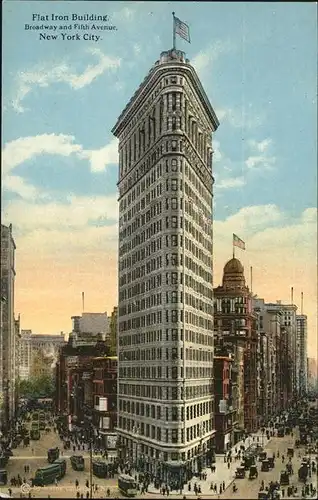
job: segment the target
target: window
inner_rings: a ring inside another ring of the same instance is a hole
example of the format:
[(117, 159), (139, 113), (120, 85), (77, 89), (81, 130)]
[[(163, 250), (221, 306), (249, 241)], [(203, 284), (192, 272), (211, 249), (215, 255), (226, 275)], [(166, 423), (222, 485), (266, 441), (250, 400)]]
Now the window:
[(174, 209), (178, 209), (178, 202), (177, 198), (172, 198), (171, 201), (171, 208)]
[[(178, 429), (172, 429), (171, 435), (171, 439), (172, 443), (177, 443), (178, 441)], [(172, 458), (172, 455), (171, 458), (173, 459), (175, 459), (175, 457)]]
[(176, 216), (172, 216), (171, 219), (171, 227), (173, 228), (177, 228), (178, 226), (178, 217)]
[(176, 159), (172, 159), (171, 162), (171, 168), (172, 172), (177, 172), (178, 168), (177, 164), (177, 160)]
[(171, 190), (173, 191), (177, 191), (178, 187), (178, 180), (176, 179), (171, 179)]

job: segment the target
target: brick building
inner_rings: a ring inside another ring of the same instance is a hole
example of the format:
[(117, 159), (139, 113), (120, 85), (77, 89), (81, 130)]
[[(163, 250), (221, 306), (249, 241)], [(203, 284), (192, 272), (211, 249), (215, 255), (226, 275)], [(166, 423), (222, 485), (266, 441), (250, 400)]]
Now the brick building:
[(251, 294), (245, 283), (244, 268), (238, 259), (233, 258), (226, 263), (224, 268), (222, 285), (214, 289), (214, 324), (216, 343), (221, 342), (233, 355), (232, 378), (232, 392), (234, 411), (233, 425), (234, 429), (234, 443), (238, 441), (244, 432), (255, 432), (257, 428), (257, 340), (256, 317), (252, 312)]
[(214, 357), (214, 377), (215, 399), (215, 419), (216, 437), (215, 441), (216, 445), (216, 453), (222, 453), (229, 449), (234, 442), (234, 431), (233, 424), (234, 414), (232, 394), (232, 370), (233, 356), (225, 349), (216, 348), (217, 353)]

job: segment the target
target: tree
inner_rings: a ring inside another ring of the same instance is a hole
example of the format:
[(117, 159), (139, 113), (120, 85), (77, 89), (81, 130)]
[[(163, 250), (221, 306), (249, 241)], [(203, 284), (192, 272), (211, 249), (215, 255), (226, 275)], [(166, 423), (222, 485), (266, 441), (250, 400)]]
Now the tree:
[(54, 393), (54, 387), (53, 382), (51, 377), (47, 375), (44, 375), (36, 377), (31, 377), (27, 380), (22, 380), (20, 383), (20, 397), (34, 398), (45, 397), (52, 397)]

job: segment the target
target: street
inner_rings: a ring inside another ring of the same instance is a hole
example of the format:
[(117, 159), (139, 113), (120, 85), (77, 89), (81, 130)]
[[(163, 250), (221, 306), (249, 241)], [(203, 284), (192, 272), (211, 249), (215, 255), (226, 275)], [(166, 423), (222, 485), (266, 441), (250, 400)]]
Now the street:
[[(41, 439), (37, 441), (31, 441), (30, 445), (26, 447), (22, 445), (13, 450), (14, 454), (10, 459), (7, 466), (8, 476), (8, 485), (0, 488), (0, 492), (7, 493), (10, 487), (16, 499), (21, 497), (21, 493), (28, 497), (30, 491), (33, 498), (76, 498), (77, 492), (86, 499), (89, 489), (84, 485), (89, 478), (89, 454), (88, 450), (75, 452), (84, 456), (85, 460), (85, 471), (79, 472), (72, 469), (69, 458), (74, 452), (70, 450), (63, 450), (63, 445), (57, 433), (41, 431)], [(260, 461), (257, 465), (259, 474), (257, 479), (248, 480), (248, 470), (244, 479), (235, 479), (235, 469), (240, 465), (240, 461), (233, 460), (229, 468), (224, 461), (223, 455), (216, 455), (216, 471), (212, 473), (210, 469), (206, 469), (207, 477), (205, 481), (194, 477), (191, 481), (191, 491), (187, 490), (189, 485), (185, 485), (181, 495), (171, 491), (169, 498), (216, 498), (257, 499), (261, 483), (263, 479), (266, 487), (270, 481), (279, 481), (281, 471), (285, 470), (285, 465), (287, 461), (287, 448), (293, 447), (298, 435), (297, 430), (292, 438), (290, 434), (281, 438), (273, 437), (268, 440), (259, 434), (254, 436), (255, 443), (258, 437), (260, 444), (264, 438), (264, 445), (269, 457), (279, 452), (280, 457), (275, 459), (275, 468), (267, 472), (260, 472)], [(61, 456), (67, 460), (67, 471), (65, 477), (55, 485), (40, 487), (31, 487), (24, 484), (22, 488), (9, 486), (11, 478), (20, 475), (24, 482), (30, 483), (30, 478), (34, 476), (36, 469), (47, 465), (47, 450), (56, 446), (60, 448)], [(93, 494), (93, 498), (107, 498), (106, 492), (109, 487), (111, 498), (122, 497), (117, 487), (117, 476), (113, 479), (101, 479), (93, 476), (93, 482), (98, 488)], [(303, 485), (298, 480), (297, 474), (301, 459), (305, 454), (305, 448), (297, 448), (292, 461), (294, 473), (290, 478), (290, 484), (298, 488), (299, 494)], [(156, 497), (161, 496), (159, 491), (154, 489), (151, 484), (147, 493), (138, 497)], [(201, 487), (201, 494), (194, 494), (194, 483)], [(210, 486), (212, 482), (217, 485), (217, 492), (212, 493)], [(243, 442), (247, 448), (253, 441), (251, 437)], [(30, 465), (30, 473), (26, 475), (24, 471), (24, 465)], [(225, 491), (220, 493), (220, 484), (225, 482)], [(315, 487), (317, 482), (317, 477), (315, 474), (311, 480)], [(234, 481), (238, 489), (235, 494), (232, 488)], [(76, 479), (80, 482), (77, 490), (75, 484)], [(282, 465), (282, 455), (286, 456), (285, 461)], [(287, 487), (285, 487), (285, 498), (287, 498)]]
[[(72, 469), (69, 457), (74, 454), (72, 450), (63, 451), (63, 444), (59, 438), (58, 434), (52, 431), (48, 433), (41, 431), (41, 439), (37, 441), (31, 441), (30, 445), (24, 448), (22, 443), (18, 448), (13, 450), (14, 455), (10, 459), (6, 468), (8, 472), (8, 485), (0, 487), (0, 492), (7, 494), (10, 487), (15, 498), (20, 498), (21, 490), (27, 498), (30, 490), (33, 498), (45, 498), (49, 496), (52, 498), (76, 498), (77, 490), (85, 499), (88, 490), (85, 485), (86, 481), (89, 480), (89, 455), (88, 451), (76, 451), (76, 453), (85, 457), (85, 471), (81, 472)], [(34, 476), (36, 469), (48, 465), (47, 454), (48, 449), (56, 447), (57, 445), (60, 450), (60, 457), (67, 459), (67, 471), (65, 477), (59, 481), (57, 486), (53, 485), (29, 488), (28, 486), (16, 487), (9, 486), (11, 478), (20, 475), (22, 479), (26, 479), (29, 483), (30, 478)], [(117, 478), (113, 479), (101, 479), (93, 476), (93, 483), (98, 486), (98, 490), (93, 494), (94, 498), (105, 498), (108, 487), (113, 498), (122, 496), (117, 488)], [(25, 464), (30, 466), (30, 473), (25, 475), (24, 468)], [(79, 482), (79, 488), (76, 490), (75, 483), (76, 478)]]

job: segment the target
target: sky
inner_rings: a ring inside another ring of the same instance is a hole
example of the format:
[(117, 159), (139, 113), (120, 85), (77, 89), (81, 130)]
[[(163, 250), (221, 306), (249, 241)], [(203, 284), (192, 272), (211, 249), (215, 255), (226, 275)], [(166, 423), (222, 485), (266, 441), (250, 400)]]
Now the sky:
[[(177, 38), (177, 48), (184, 51), (196, 71), (221, 123), (213, 138), (214, 156), (214, 286), (221, 284), (223, 267), (232, 254), (232, 232), (246, 242), (246, 252), (237, 248), (236, 255), (243, 264), (248, 285), (251, 265), (253, 269), (253, 293), (269, 302), (291, 303), (291, 287), (294, 287), (294, 301), (300, 308), (300, 296), (304, 293), (304, 313), (308, 315), (308, 351), (310, 356), (317, 356), (316, 230), (317, 220), (317, 131), (316, 70), (317, 46), (316, 3), (286, 2), (193, 2), (3, 1), (2, 223), (12, 223), (16, 246), (16, 314), (21, 313), (21, 327), (37, 333), (70, 332), (71, 316), (82, 313), (82, 291), (85, 291), (85, 312), (110, 312), (117, 303), (117, 251), (118, 221), (117, 184), (118, 176), (117, 141), (110, 132), (121, 112), (162, 51), (172, 47), (172, 11), (190, 27), (191, 44)], [(108, 16), (105, 21), (76, 21), (82, 15)], [(89, 30), (79, 29), (77, 25), (88, 25)]]

